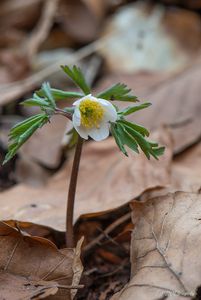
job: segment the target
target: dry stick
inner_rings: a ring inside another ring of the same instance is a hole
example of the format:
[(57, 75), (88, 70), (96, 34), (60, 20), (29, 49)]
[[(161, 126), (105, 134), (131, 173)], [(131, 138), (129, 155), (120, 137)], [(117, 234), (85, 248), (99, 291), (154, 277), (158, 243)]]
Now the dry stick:
[(78, 285), (72, 286), (74, 285), (70, 286), (72, 285), (56, 285), (57, 288), (64, 289), (80, 289), (84, 288), (84, 285)]
[(110, 233), (112, 231), (117, 227), (123, 223), (131, 218), (131, 213), (129, 212), (118, 219), (116, 220), (111, 224), (96, 238), (91, 242), (84, 247), (83, 250), (84, 251), (88, 251), (95, 246), (99, 244), (102, 239), (105, 238), (105, 235)]
[(104, 48), (106, 44), (110, 37), (106, 37), (98, 40), (80, 49), (76, 52), (72, 54), (66, 56), (66, 58), (59, 59), (57, 61), (41, 70), (30, 76), (25, 79), (21, 80), (11, 83), (0, 85), (0, 92), (2, 96), (0, 101), (0, 105), (4, 105), (17, 98), (21, 96), (25, 93), (29, 91), (33, 88), (40, 84), (42, 80), (53, 74), (57, 73), (61, 69), (57, 66), (64, 64), (74, 64), (84, 58), (90, 55), (99, 49)]
[(35, 55), (38, 49), (42, 43), (47, 37), (51, 29), (52, 24), (53, 24), (56, 13), (59, 0), (46, 0), (44, 4), (40, 19), (39, 20), (36, 26), (30, 36), (27, 40), (26, 45), (26, 49), (28, 57), (31, 58)]
[(66, 241), (66, 245), (69, 249), (74, 247), (74, 239), (73, 220), (74, 210), (75, 194), (76, 190), (78, 173), (82, 149), (83, 141), (83, 140), (79, 135), (78, 140), (76, 147), (72, 168), (70, 181), (68, 195), (67, 203), (66, 220), (66, 237), (65, 235)]

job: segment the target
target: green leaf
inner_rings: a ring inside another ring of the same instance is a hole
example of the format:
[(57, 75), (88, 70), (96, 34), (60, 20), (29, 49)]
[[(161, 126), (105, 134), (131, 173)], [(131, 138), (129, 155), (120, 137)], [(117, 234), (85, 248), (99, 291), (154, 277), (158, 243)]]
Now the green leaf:
[(90, 94), (90, 88), (87, 83), (81, 70), (81, 69), (75, 66), (74, 65), (71, 69), (69, 66), (61, 66), (61, 67), (63, 70), (71, 79), (84, 93), (86, 95)]
[(51, 90), (50, 84), (47, 82), (46, 82), (42, 84), (42, 86), (41, 90), (43, 91), (44, 95), (48, 102), (51, 108), (52, 106), (53, 110), (56, 106), (56, 104), (53, 96)]
[(149, 136), (149, 131), (145, 128), (141, 126), (134, 123), (129, 122), (123, 119), (124, 120), (121, 120), (117, 121), (127, 127), (129, 127), (135, 130), (140, 133), (144, 136)]
[(123, 127), (120, 123), (116, 123), (117, 127), (117, 131), (119, 134), (119, 136), (121, 140), (123, 145), (126, 145), (131, 149), (137, 153), (139, 153), (138, 146), (136, 142), (132, 136), (126, 131), (125, 127)]
[[(52, 88), (50, 89), (53, 96), (55, 100), (72, 99), (80, 98), (84, 97), (84, 94), (77, 92), (69, 92), (57, 89)], [(42, 90), (43, 89), (41, 89), (37, 91), (37, 93), (39, 96), (43, 96), (44, 98), (44, 94)]]
[(27, 106), (38, 106), (42, 108), (42, 107), (49, 108), (49, 104), (46, 100), (48, 99), (42, 99), (42, 97), (39, 101), (39, 99), (31, 98), (29, 99), (28, 99), (24, 101), (21, 103), (19, 103)]
[(111, 124), (111, 132), (115, 140), (117, 145), (119, 148), (121, 152), (127, 156), (128, 156), (126, 149), (125, 149), (123, 144), (121, 140), (121, 136), (119, 134), (117, 130), (116, 124)]
[(156, 149), (152, 149), (154, 154), (158, 157), (158, 156), (162, 156), (163, 155), (165, 151), (165, 147), (160, 147)]
[(124, 84), (119, 83), (117, 84), (116, 84), (102, 92), (97, 95), (98, 98), (100, 98), (108, 100), (115, 100), (133, 102), (137, 102), (138, 100), (136, 96), (129, 94), (131, 90)]
[(45, 114), (39, 114), (35, 116), (33, 116), (21, 122), (12, 128), (9, 135), (9, 142), (8, 151), (4, 160), (3, 164), (7, 163), (16, 153), (19, 148), (25, 143), (36, 130), (44, 125), (49, 119), (47, 115)]
[(163, 147), (158, 147), (158, 144), (154, 142), (150, 142), (145, 139), (141, 132), (139, 132), (138, 127), (136, 131), (136, 129), (135, 124), (129, 123), (129, 127), (127, 124), (127, 122), (117, 121), (117, 123), (120, 123), (124, 128), (133, 138), (140, 147), (148, 159), (150, 159), (150, 155), (154, 157), (156, 159), (158, 159), (158, 156), (162, 155), (164, 152), (165, 148)]
[(150, 145), (144, 138), (141, 134), (132, 128), (127, 126), (127, 130), (132, 137), (133, 135), (133, 137), (136, 141), (148, 159), (150, 159), (150, 149), (151, 149)]
[(40, 120), (41, 120), (42, 116), (44, 116), (44, 114), (38, 114), (36, 115), (35, 115), (19, 123), (12, 128), (11, 129), (9, 135), (10, 138), (15, 137), (13, 136), (19, 135), (23, 132), (28, 128), (32, 126), (35, 123)]
[(131, 107), (124, 108), (126, 109), (123, 110), (118, 112), (118, 114), (125, 116), (129, 115), (135, 112), (146, 108), (152, 105), (152, 104), (147, 102), (140, 105)]

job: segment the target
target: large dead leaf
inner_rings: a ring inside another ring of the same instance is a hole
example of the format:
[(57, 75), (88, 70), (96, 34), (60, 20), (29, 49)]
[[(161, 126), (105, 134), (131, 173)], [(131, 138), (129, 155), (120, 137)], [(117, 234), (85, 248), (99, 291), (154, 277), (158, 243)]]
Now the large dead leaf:
[(47, 296), (54, 295), (58, 292), (58, 284), (51, 282), (27, 279), (26, 277), (15, 275), (2, 271), (0, 271), (0, 289), (1, 291), (0, 300), (17, 300), (24, 299), (22, 300), (39, 299), (43, 299), (47, 297)]
[[(50, 295), (57, 294), (50, 299), (71, 299), (71, 293), (69, 289), (60, 287), (62, 286), (75, 286), (77, 284), (82, 272), (82, 267), (79, 258), (79, 249), (68, 249), (58, 250), (54, 244), (48, 240), (37, 236), (31, 236), (26, 233), (21, 231), (17, 223), (12, 227), (4, 222), (0, 222), (0, 261), (1, 295), (2, 299), (9, 299), (10, 292), (14, 293), (12, 299), (29, 299), (35, 295), (43, 294), (43, 297)], [(13, 279), (15, 284), (11, 292), (8, 285), (12, 285)], [(22, 293), (20, 298), (18, 293)], [(5, 273), (9, 273), (8, 277)], [(27, 296), (26, 292), (30, 292)], [(16, 288), (16, 295), (15, 292), (15, 286)], [(38, 280), (38, 286), (36, 283)]]
[[(90, 142), (84, 145), (79, 176), (75, 208), (75, 220), (82, 214), (93, 213), (114, 209), (128, 202), (148, 188), (152, 188), (158, 186), (165, 186), (169, 183), (170, 175), (170, 165), (172, 153), (171, 138), (166, 130), (161, 130), (152, 139), (159, 141), (163, 145), (167, 145), (165, 155), (160, 158), (159, 161), (153, 160), (148, 161), (143, 154), (137, 155), (131, 152), (129, 158), (125, 157), (118, 149), (112, 138), (99, 143), (95, 142)], [(53, 177), (45, 187), (36, 189), (23, 185), (19, 185), (10, 190), (0, 194), (0, 199), (1, 207), (0, 218), (7, 219), (15, 219), (48, 225), (60, 230), (65, 230), (65, 210), (68, 186), (72, 163), (70, 160), (63, 170)]]
[(178, 192), (177, 193), (151, 199), (144, 203), (136, 202), (132, 202), (133, 214), (133, 220), (135, 227), (132, 237), (131, 259), (132, 267), (131, 282), (118, 294), (111, 299), (131, 300), (136, 299), (142, 300), (147, 299), (154, 300), (159, 299), (182, 300), (191, 298), (200, 282), (201, 272), (201, 255), (200, 251), (201, 243), (200, 237), (201, 231), (201, 225), (200, 221), (201, 211), (201, 194)]

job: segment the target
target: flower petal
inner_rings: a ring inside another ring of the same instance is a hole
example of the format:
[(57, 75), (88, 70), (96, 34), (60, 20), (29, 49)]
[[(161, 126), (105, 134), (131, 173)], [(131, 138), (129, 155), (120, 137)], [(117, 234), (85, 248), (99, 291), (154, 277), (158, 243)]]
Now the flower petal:
[(81, 114), (79, 109), (80, 108), (76, 106), (72, 117), (72, 121), (74, 126), (80, 126), (81, 122)]
[(78, 126), (74, 125), (74, 127), (77, 132), (82, 138), (87, 140), (88, 138), (88, 130), (86, 129), (82, 126)]
[(104, 122), (100, 126), (100, 128), (96, 128), (88, 129), (88, 135), (93, 139), (96, 141), (100, 141), (106, 139), (109, 135), (109, 124)]
[(101, 103), (105, 110), (104, 117), (104, 121), (108, 121), (115, 122), (117, 119), (117, 113), (115, 108), (109, 101), (102, 99), (98, 99), (100, 103)]

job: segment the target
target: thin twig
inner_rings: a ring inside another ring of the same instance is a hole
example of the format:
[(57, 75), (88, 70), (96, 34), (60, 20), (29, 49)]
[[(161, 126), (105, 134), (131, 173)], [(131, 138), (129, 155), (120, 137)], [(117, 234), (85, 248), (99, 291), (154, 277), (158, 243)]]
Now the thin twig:
[(63, 64), (74, 64), (84, 58), (90, 55), (99, 49), (103, 48), (108, 40), (108, 38), (102, 38), (80, 49), (76, 52), (68, 55), (64, 58), (59, 59), (55, 62), (30, 76), (25, 79), (14, 82), (8, 84), (0, 85), (0, 89), (1, 97), (0, 105), (4, 105), (28, 92), (39, 85), (47, 77), (60, 71), (59, 66)]
[(96, 238), (88, 244), (83, 248), (83, 251), (88, 251), (95, 246), (99, 244), (102, 239), (117, 227), (126, 221), (130, 218), (131, 218), (131, 214), (130, 212), (116, 220), (111, 224)]
[(34, 30), (31, 34), (27, 40), (26, 45), (26, 49), (28, 57), (31, 58), (35, 55), (38, 49), (42, 43), (47, 37), (54, 21), (54, 18), (57, 11), (57, 8), (59, 0), (46, 0), (43, 6), (43, 10), (42, 11), (41, 16)]
[(84, 285), (76, 285), (74, 286), (70, 285), (56, 285), (57, 288), (64, 289), (80, 289), (84, 288)]
[(74, 236), (73, 223), (74, 207), (75, 197), (77, 182), (78, 173), (82, 149), (83, 141), (83, 140), (79, 135), (78, 140), (76, 147), (74, 158), (71, 175), (69, 186), (68, 197), (67, 202), (66, 221), (66, 246), (70, 248), (74, 248)]
[(72, 115), (69, 113), (65, 111), (64, 110), (57, 107), (56, 106), (54, 113), (55, 114), (59, 115), (63, 115), (64, 116), (70, 120), (72, 120)]

